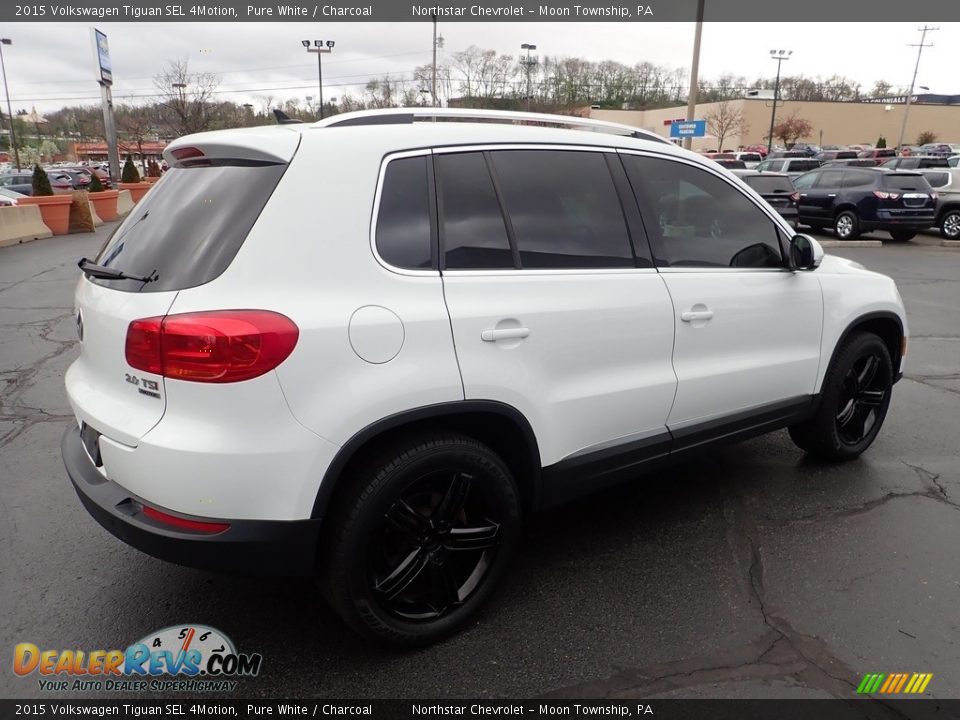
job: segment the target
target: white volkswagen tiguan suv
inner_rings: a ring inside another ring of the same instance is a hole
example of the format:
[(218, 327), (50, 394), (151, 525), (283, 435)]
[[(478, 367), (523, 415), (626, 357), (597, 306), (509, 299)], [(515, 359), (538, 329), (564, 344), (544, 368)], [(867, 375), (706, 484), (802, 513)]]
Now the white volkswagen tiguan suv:
[(877, 436), (902, 369), (908, 327), (895, 283), (848, 260), (825, 256), (814, 239), (796, 233), (757, 194), (714, 164), (641, 130), (574, 118), (499, 112), (407, 109), (340, 115), (318, 123), (211, 132), (178, 139), (164, 152), (171, 169), (145, 196), (92, 260), (84, 260), (75, 299), (82, 348), (65, 381), (77, 422), (63, 437), (62, 454), (76, 492), (93, 517), (122, 541), (165, 560), (211, 569), (315, 575), (328, 601), (349, 625), (367, 636), (400, 646), (428, 643), (458, 628), (488, 598), (517, 544), (522, 517), (712, 446), (786, 427), (800, 449), (839, 461), (859, 456)]

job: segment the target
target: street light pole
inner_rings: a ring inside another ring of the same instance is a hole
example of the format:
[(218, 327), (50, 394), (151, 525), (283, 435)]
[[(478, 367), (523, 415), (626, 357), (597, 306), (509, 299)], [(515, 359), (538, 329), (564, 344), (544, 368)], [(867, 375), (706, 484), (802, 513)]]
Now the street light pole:
[(774, 131), (776, 111), (779, 90), (781, 67), (782, 61), (789, 60), (793, 51), (781, 50), (771, 50), (770, 53), (771, 58), (777, 61), (777, 72), (774, 91), (773, 103), (768, 140), (767, 154), (769, 155), (772, 149), (773, 131)]
[(537, 64), (537, 60), (535, 57), (531, 58), (530, 52), (537, 49), (536, 44), (524, 43), (521, 46), (522, 49), (527, 51), (526, 58), (521, 57), (520, 63), (525, 66), (526, 76), (526, 110), (529, 112), (531, 108), (531, 101), (532, 97), (531, 86), (531, 70), (532, 66)]
[(927, 33), (938, 30), (938, 27), (932, 27), (925, 25), (921, 28), (917, 29), (922, 32), (921, 41), (917, 46), (918, 50), (914, 73), (911, 82), (909, 91), (907, 95), (904, 114), (899, 139), (897, 145), (897, 151), (901, 151), (906, 131), (909, 111), (911, 105), (911, 101), (918, 72), (921, 55), (924, 47), (933, 47), (932, 43), (929, 45), (925, 45), (925, 38)]
[(328, 40), (326, 42), (319, 40), (313, 40), (314, 47), (309, 46), (311, 45), (310, 40), (304, 40), (300, 43), (311, 53), (317, 53), (318, 61), (318, 83), (320, 111), (319, 113), (321, 121), (324, 117), (323, 89), (322, 78), (322, 55), (325, 53), (331, 53), (336, 41)]
[[(698, 81), (700, 51), (705, 1), (698, 0), (697, 14), (691, 70), (686, 119), (689, 123), (695, 119), (696, 107), (698, 99)], [(692, 138), (686, 137), (683, 141), (684, 149), (692, 149)]]
[(10, 125), (10, 145), (13, 150), (18, 172), (21, 168), (19, 154), (15, 135), (14, 124), (8, 87), (2, 49), (3, 45), (12, 45), (12, 40), (8, 38), (0, 38), (0, 68), (2, 68), (4, 87), (8, 110), (8, 117)]

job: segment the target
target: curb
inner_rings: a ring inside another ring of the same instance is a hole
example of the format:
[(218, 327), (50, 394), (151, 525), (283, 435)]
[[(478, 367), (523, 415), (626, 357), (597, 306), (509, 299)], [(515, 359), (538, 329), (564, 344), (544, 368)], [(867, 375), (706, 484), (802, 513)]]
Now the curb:
[(940, 244), (942, 247), (951, 248), (960, 248), (960, 240), (942, 240)]
[[(882, 241), (878, 240), (853, 240), (849, 241), (831, 240), (820, 240), (819, 243), (822, 247), (846, 247), (855, 248), (878, 247), (883, 247)], [(960, 246), (960, 242), (958, 242), (958, 246)]]

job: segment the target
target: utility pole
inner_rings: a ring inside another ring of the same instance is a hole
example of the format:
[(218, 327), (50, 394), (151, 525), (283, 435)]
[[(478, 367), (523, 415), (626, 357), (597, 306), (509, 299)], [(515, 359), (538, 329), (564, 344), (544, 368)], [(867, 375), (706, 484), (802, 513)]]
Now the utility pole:
[(933, 27), (925, 25), (917, 30), (922, 33), (921, 42), (917, 45), (910, 45), (908, 46), (918, 48), (916, 63), (908, 94), (907, 94), (904, 114), (899, 139), (897, 145), (897, 151), (900, 152), (902, 148), (906, 131), (911, 101), (918, 72), (921, 55), (924, 47), (933, 47), (933, 44), (926, 45), (925, 40), (927, 33), (939, 30), (939, 27)]
[(433, 32), (432, 53), (432, 77), (431, 86), (432, 106), (437, 108), (437, 20), (437, 16), (434, 12), (432, 15)]
[[(695, 119), (696, 108), (698, 97), (698, 79), (700, 51), (704, 12), (705, 0), (698, 0), (697, 15), (691, 71), (690, 80), (690, 86), (688, 95), (687, 120), (689, 122)], [(691, 149), (692, 143), (692, 137), (685, 137), (683, 140), (683, 147), (687, 149)]]

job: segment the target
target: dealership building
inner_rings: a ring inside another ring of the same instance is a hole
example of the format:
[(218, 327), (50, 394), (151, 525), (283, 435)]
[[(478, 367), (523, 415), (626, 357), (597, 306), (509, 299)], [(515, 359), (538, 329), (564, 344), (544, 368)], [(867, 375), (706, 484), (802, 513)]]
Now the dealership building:
[[(875, 144), (881, 135), (892, 148), (898, 141), (906, 107), (906, 95), (853, 101), (778, 101), (776, 111), (777, 123), (794, 114), (810, 123), (813, 129), (811, 136), (797, 140), (823, 145)], [(939, 142), (960, 142), (960, 95), (919, 94), (912, 96), (904, 142), (907, 146), (915, 144), (923, 131), (931, 131)], [(706, 137), (693, 139), (692, 147), (696, 150), (732, 149), (753, 144), (766, 144), (773, 106), (772, 91), (766, 91), (769, 97), (751, 97), (727, 101), (727, 114), (742, 112), (746, 127), (745, 132), (728, 134), (723, 141), (724, 148), (717, 147), (717, 137), (708, 127)], [(669, 137), (671, 122), (686, 117), (686, 106), (652, 110), (610, 110), (593, 108), (588, 111), (591, 118), (636, 126)], [(710, 114), (718, 115), (721, 102), (697, 104), (694, 119), (706, 119)]]

